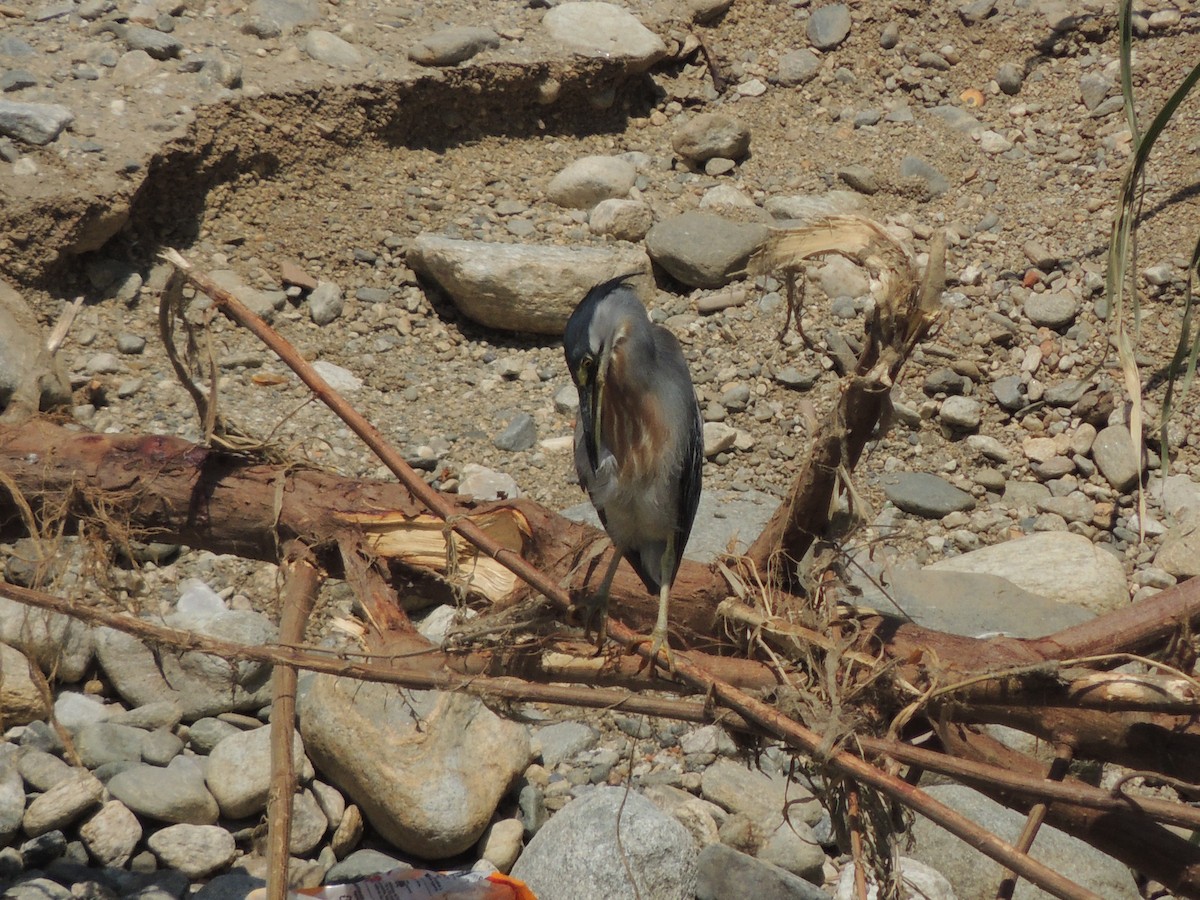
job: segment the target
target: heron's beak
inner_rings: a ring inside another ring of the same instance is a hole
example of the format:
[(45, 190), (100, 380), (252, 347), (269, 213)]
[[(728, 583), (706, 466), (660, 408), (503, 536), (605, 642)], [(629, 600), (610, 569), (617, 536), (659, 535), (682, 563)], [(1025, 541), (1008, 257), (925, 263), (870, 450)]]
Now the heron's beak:
[(599, 449), (600, 443), (603, 384), (601, 375), (597, 372), (582, 384), (579, 392), (580, 398), (579, 420), (582, 426), (585, 445), (589, 461), (593, 470), (598, 467), (600, 455)]

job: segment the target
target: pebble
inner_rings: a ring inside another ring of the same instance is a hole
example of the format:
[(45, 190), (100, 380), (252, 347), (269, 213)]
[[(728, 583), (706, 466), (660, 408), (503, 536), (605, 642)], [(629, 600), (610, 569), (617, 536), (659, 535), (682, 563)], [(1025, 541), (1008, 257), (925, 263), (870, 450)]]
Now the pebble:
[(462, 467), (458, 491), (460, 495), (472, 497), (476, 500), (485, 502), (506, 499), (514, 499), (523, 495), (513, 476), (472, 463), (468, 463)]
[(909, 472), (883, 476), (882, 482), (887, 499), (903, 511), (926, 518), (939, 519), (954, 511), (971, 510), (976, 506), (975, 501), (969, 493), (953, 486), (943, 479), (933, 474), (920, 472)]
[(1185, 579), (1200, 575), (1200, 516), (1192, 510), (1177, 524), (1169, 528), (1154, 558), (1155, 565), (1176, 579)]
[(637, 173), (633, 165), (621, 158), (609, 156), (587, 156), (573, 162), (553, 177), (547, 187), (547, 196), (553, 203), (568, 208), (590, 209), (603, 200), (626, 198), (634, 183)]
[[(224, 816), (237, 819), (261, 813), (265, 808), (270, 785), (270, 727), (265, 726), (248, 731), (239, 732), (224, 739), (214, 747), (208, 758), (206, 784)], [(312, 766), (305, 756), (304, 743), (299, 733), (293, 735), (293, 758), (298, 779), (302, 782), (310, 781), (314, 774)]]
[(653, 225), (653, 213), (649, 206), (643, 202), (630, 199), (611, 198), (601, 200), (592, 207), (589, 214), (589, 226), (592, 232), (605, 235), (614, 239), (634, 243), (641, 241)]
[(715, 157), (738, 161), (749, 152), (751, 134), (749, 128), (740, 120), (728, 114), (717, 112), (697, 114), (674, 132), (671, 145), (679, 155), (694, 163), (702, 163)]
[[(958, 896), (948, 879), (930, 866), (915, 859), (901, 856), (896, 861), (904, 888), (904, 900), (958, 900)], [(853, 861), (842, 870), (835, 887), (834, 900), (857, 900), (856, 879), (856, 866)], [(878, 896), (876, 873), (868, 869), (866, 876), (869, 896)], [(995, 0), (982, 0), (991, 6)]]
[(500, 38), (491, 28), (478, 26), (457, 26), (436, 31), (415, 43), (408, 51), (409, 58), (420, 65), (429, 66), (451, 66), (469, 59), (485, 50), (500, 47)]
[(1098, 432), (1091, 447), (1092, 457), (1101, 473), (1113, 488), (1123, 493), (1130, 491), (1138, 484), (1141, 472), (1139, 456), (1135, 451), (1128, 427), (1123, 425), (1111, 425)]
[(781, 55), (778, 61), (775, 79), (780, 85), (791, 87), (802, 85), (808, 83), (819, 73), (821, 65), (820, 58), (810, 50), (803, 48), (790, 51)]
[(127, 355), (139, 355), (144, 352), (146, 344), (146, 340), (143, 336), (126, 333), (122, 333), (117, 336), (117, 346), (118, 352)]
[(979, 428), (982, 421), (983, 406), (980, 402), (972, 398), (961, 396), (950, 396), (943, 402), (939, 412), (939, 420), (950, 428), (965, 431), (973, 431)]
[(1023, 307), (1025, 314), (1035, 326), (1042, 326), (1058, 330), (1064, 330), (1073, 324), (1079, 311), (1079, 301), (1066, 292), (1043, 293), (1033, 293), (1026, 300)]
[(191, 879), (203, 878), (227, 866), (236, 856), (236, 847), (233, 835), (225, 829), (214, 825), (175, 824), (162, 829), (149, 836), (147, 843), (162, 865), (182, 872)]
[(309, 313), (314, 323), (321, 326), (329, 324), (341, 316), (344, 309), (344, 296), (338, 284), (326, 281), (319, 281), (310, 293), (308, 299)]
[(73, 112), (65, 107), (57, 104), (32, 103), (4, 100), (0, 100), (0, 134), (25, 143), (41, 146), (51, 143), (69, 126), (74, 122), (75, 117)]
[(510, 871), (523, 850), (524, 825), (520, 819), (508, 818), (493, 823), (481, 839), (478, 852), (481, 859), (491, 863), (498, 871), (506, 873)]
[(75, 747), (82, 763), (89, 768), (97, 768), (107, 763), (122, 761), (140, 761), (145, 732), (140, 729), (104, 722), (86, 724), (74, 735)]
[(850, 33), (852, 23), (849, 7), (842, 3), (823, 5), (813, 10), (806, 26), (806, 35), (813, 46), (820, 50), (829, 51), (842, 43)]
[(519, 452), (530, 449), (537, 441), (537, 427), (533, 417), (527, 413), (521, 412), (514, 416), (500, 433), (495, 438), (493, 442), (497, 448), (508, 452)]
[(219, 814), (218, 804), (206, 787), (203, 774), (196, 765), (182, 757), (177, 757), (165, 768), (141, 764), (116, 774), (107, 784), (109, 793), (139, 815), (158, 822), (200, 824), (214, 824)]
[(735, 444), (737, 437), (737, 430), (732, 427), (721, 422), (707, 421), (703, 425), (703, 451), (705, 458), (711, 459), (719, 454), (730, 450)]
[(882, 183), (874, 170), (866, 166), (857, 164), (852, 164), (840, 168), (837, 172), (838, 178), (854, 190), (865, 195), (872, 195), (878, 192), (882, 187)]
[(1012, 96), (1019, 93), (1023, 85), (1025, 74), (1023, 66), (1017, 63), (1007, 62), (1000, 65), (995, 75), (995, 79), (1000, 89), (1004, 94)]
[(338, 68), (355, 69), (362, 67), (365, 63), (365, 57), (353, 44), (338, 36), (322, 29), (311, 29), (302, 41), (302, 49), (316, 61)]
[(26, 808), (22, 820), (22, 830), (32, 838), (53, 831), (59, 831), (72, 824), (86, 812), (99, 804), (104, 792), (104, 785), (90, 772), (84, 770), (75, 772), (32, 800)]
[(1006, 410), (1014, 412), (1023, 408), (1030, 402), (1026, 394), (1025, 386), (1019, 375), (1007, 375), (993, 381), (991, 387), (993, 393), (1000, 406)]
[(1079, 87), (1080, 97), (1086, 109), (1092, 111), (1096, 109), (1114, 87), (1113, 81), (1102, 75), (1094, 72), (1086, 72), (1079, 78)]
[(769, 231), (761, 224), (735, 222), (706, 212), (690, 211), (657, 223), (646, 236), (646, 246), (652, 260), (681, 282), (692, 287), (719, 288), (733, 280), (743, 273), (752, 252), (765, 242)]
[(161, 61), (178, 58), (184, 46), (179, 39), (152, 28), (136, 24), (128, 24), (120, 29), (119, 34), (129, 50), (143, 52), (153, 59)]
[(914, 178), (921, 182), (929, 193), (934, 196), (942, 194), (950, 189), (950, 181), (932, 165), (919, 157), (908, 155), (901, 160), (899, 173), (902, 178)]
[(865, 202), (862, 196), (853, 191), (831, 190), (822, 194), (786, 195), (772, 195), (765, 200), (764, 207), (771, 216), (778, 220), (812, 221), (829, 216), (855, 213), (864, 210)]
[(99, 810), (79, 827), (80, 837), (92, 859), (104, 867), (121, 868), (125, 866), (142, 838), (143, 830), (135, 814), (119, 800), (109, 800), (103, 804)]

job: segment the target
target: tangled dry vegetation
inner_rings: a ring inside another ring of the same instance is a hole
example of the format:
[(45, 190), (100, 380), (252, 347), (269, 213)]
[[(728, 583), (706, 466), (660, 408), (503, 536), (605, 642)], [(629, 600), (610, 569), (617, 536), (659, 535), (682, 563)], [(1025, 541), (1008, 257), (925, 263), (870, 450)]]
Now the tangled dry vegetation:
[[(167, 629), (92, 603), (0, 584), (0, 595), (138, 634), (153, 644), (276, 663), (276, 779), (289, 781), (295, 669), (305, 668), (418, 687), (468, 691), (501, 704), (519, 700), (611, 707), (694, 721), (716, 721), (746, 737), (778, 739), (824, 779), (826, 798), (854, 856), (885, 866), (901, 809), (926, 816), (1042, 889), (1064, 899), (1095, 896), (1025, 854), (1043, 821), (1076, 835), (1182, 896), (1200, 897), (1200, 849), (1172, 829), (1200, 829), (1200, 812), (1190, 801), (1200, 780), (1200, 686), (1192, 675), (1200, 590), (1190, 581), (1131, 607), (1037, 640), (977, 639), (937, 632), (838, 601), (836, 548), (855, 512), (854, 470), (867, 442), (889, 422), (889, 392), (912, 350), (936, 324), (943, 282), (944, 247), (936, 241), (922, 272), (908, 250), (870, 220), (844, 217), (777, 234), (754, 264), (787, 280), (791, 307), (801, 304), (795, 275), (811, 257), (841, 252), (870, 272), (875, 300), (857, 357), (833, 360), (841, 376), (837, 413), (818, 425), (788, 498), (746, 554), (706, 567), (685, 561), (674, 590), (672, 635), (678, 674), (651, 678), (621, 648), (599, 655), (561, 626), (573, 602), (602, 569), (610, 549), (599, 533), (526, 500), (479, 504), (436, 492), (273, 331), (177, 254), (167, 253), (176, 275), (163, 292), (160, 322), (178, 374), (191, 391), (208, 438), (202, 446), (163, 436), (80, 434), (12, 406), (0, 424), (0, 523), (47, 539), (73, 528), (115, 546), (135, 535), (283, 564), (280, 643), (264, 647), (238, 646)], [(185, 351), (173, 351), (186, 293), (198, 290), (264, 342), (395, 472), (398, 484), (350, 480), (273, 458), (222, 418), (202, 334), (188, 336)], [(396, 596), (397, 579), (436, 579), (488, 612), (445, 649), (432, 648), (412, 628)], [(371, 625), (362, 656), (324, 654), (300, 645), (305, 621), (326, 577), (351, 584)], [(915, 786), (924, 772), (950, 776), (1028, 814), (1028, 826), (1015, 846), (988, 833)], [(619, 647), (647, 651), (634, 637), (653, 617), (655, 604), (629, 572), (614, 582), (610, 635)], [(279, 789), (270, 812), (275, 896), (282, 896), (290, 789)], [(1003, 746), (982, 729), (992, 722), (1019, 728), (1054, 748), (1050, 764)], [(1110, 792), (1069, 774), (1083, 762), (1115, 763), (1132, 773)]]

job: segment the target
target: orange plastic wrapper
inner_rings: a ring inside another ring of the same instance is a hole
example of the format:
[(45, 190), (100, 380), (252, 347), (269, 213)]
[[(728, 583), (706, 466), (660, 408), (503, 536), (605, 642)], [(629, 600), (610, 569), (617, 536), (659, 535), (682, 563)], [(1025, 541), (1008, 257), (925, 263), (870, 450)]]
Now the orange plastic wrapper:
[[(372, 876), (350, 884), (324, 886), (287, 892), (288, 900), (304, 900), (311, 897), (320, 900), (451, 900), (537, 900), (533, 892), (521, 881), (499, 873), (453, 872), (445, 873), (417, 869), (403, 868)], [(258, 889), (247, 895), (247, 900), (266, 900), (266, 889)]]

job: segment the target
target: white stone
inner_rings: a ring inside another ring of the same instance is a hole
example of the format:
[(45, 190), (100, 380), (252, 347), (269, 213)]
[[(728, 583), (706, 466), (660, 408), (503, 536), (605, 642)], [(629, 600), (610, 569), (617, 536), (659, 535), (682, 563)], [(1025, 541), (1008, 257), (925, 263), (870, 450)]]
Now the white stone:
[(1123, 565), (1114, 555), (1093, 545), (1086, 537), (1064, 532), (1043, 532), (1007, 541), (937, 562), (925, 568), (937, 571), (970, 572), (997, 575), (1028, 591), (1059, 602), (1070, 603), (1098, 612), (1106, 612), (1126, 605), (1130, 601)]
[(543, 17), (542, 24), (550, 36), (573, 52), (585, 56), (617, 59), (622, 60), (630, 72), (643, 72), (666, 55), (667, 49), (664, 43), (632, 14), (614, 4), (585, 0), (585, 2), (565, 2), (552, 7)]

